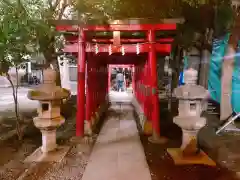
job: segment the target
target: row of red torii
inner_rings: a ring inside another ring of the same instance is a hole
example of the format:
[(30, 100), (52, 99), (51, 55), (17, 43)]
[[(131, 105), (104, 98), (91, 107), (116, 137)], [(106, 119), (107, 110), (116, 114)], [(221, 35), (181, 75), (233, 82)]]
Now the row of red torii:
[[(86, 132), (86, 128), (92, 130), (96, 124), (97, 116), (107, 109), (108, 99), (107, 99), (110, 88), (110, 68), (109, 64), (124, 64), (126, 65), (121, 67), (133, 67), (132, 80), (133, 91), (134, 97), (140, 106), (146, 119), (143, 124), (144, 131), (148, 134), (152, 133), (156, 137), (160, 135), (160, 128), (159, 99), (157, 91), (157, 53), (163, 53), (167, 55), (171, 52), (171, 44), (173, 40), (172, 38), (166, 38), (156, 39), (156, 31), (172, 31), (176, 30), (176, 24), (121, 24), (94, 26), (74, 26), (64, 24), (66, 25), (57, 25), (56, 30), (65, 32), (68, 31), (77, 33), (76, 37), (66, 38), (67, 42), (63, 50), (65, 53), (75, 53), (78, 59), (77, 63), (78, 75), (77, 105), (76, 128), (76, 136), (84, 136)], [(113, 31), (113, 39), (98, 39), (92, 38), (88, 41), (86, 33), (90, 31)], [(120, 34), (121, 31), (130, 32), (143, 31), (147, 33), (147, 39), (121, 39)]]

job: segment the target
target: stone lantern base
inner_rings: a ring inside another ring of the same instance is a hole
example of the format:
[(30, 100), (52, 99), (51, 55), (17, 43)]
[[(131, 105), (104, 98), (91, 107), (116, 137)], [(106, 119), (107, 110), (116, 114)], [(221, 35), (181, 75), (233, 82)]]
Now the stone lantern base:
[(29, 156), (23, 161), (25, 162), (61, 162), (69, 150), (71, 148), (68, 146), (58, 146), (56, 142), (56, 127), (52, 129), (40, 129), (42, 134), (42, 146), (37, 149)]
[(34, 162), (61, 162), (66, 155), (70, 148), (69, 146), (58, 146), (55, 150), (47, 153), (43, 153), (42, 151), (42, 147), (40, 147), (37, 149), (29, 156), (24, 160), (25, 163)]
[[(171, 148), (167, 149), (168, 154), (171, 156), (174, 161), (175, 164), (177, 165), (196, 164), (201, 164), (211, 166), (216, 166), (216, 164), (211, 158), (210, 159), (206, 153), (199, 149), (198, 148), (196, 136), (195, 138), (194, 136), (190, 137), (188, 136), (190, 132), (183, 130), (183, 139), (182, 146), (179, 148)], [(194, 130), (193, 133), (195, 134), (197, 134), (197, 132), (194, 133)]]
[(184, 155), (184, 153), (181, 148), (169, 148), (171, 149), (167, 149), (168, 154), (171, 156), (174, 161), (175, 164), (178, 165), (196, 164), (201, 164), (211, 166), (216, 166), (216, 164), (213, 160), (209, 158), (207, 154), (201, 150), (194, 155)]
[(67, 146), (58, 146), (56, 142), (57, 139), (56, 134), (57, 127), (64, 123), (65, 120), (61, 117), (53, 119), (42, 119), (38, 117), (37, 117), (35, 118), (34, 119), (34, 123), (37, 128), (41, 130), (42, 136), (42, 146), (40, 147), (28, 157), (25, 160), (25, 162), (60, 162), (65, 156), (71, 147)]
[(31, 155), (26, 158), (24, 162), (61, 162), (69, 150), (71, 148), (68, 146), (58, 146), (56, 142), (57, 138), (56, 137), (56, 126), (55, 128), (41, 129), (40, 128), (42, 135), (42, 146), (35, 150)]
[[(205, 122), (205, 118), (191, 118), (192, 122), (187, 124), (185, 120), (183, 119), (187, 120), (188, 118), (175, 117), (174, 120), (175, 124), (179, 125), (182, 129), (182, 144), (180, 148), (173, 148), (167, 149), (168, 154), (171, 156), (174, 161), (176, 165), (197, 164), (201, 164), (211, 166), (216, 166), (216, 163), (210, 158), (209, 158), (207, 154), (198, 148), (197, 139), (197, 135), (199, 131), (200, 127), (204, 126)], [(191, 127), (195, 127), (187, 130), (186, 126)]]

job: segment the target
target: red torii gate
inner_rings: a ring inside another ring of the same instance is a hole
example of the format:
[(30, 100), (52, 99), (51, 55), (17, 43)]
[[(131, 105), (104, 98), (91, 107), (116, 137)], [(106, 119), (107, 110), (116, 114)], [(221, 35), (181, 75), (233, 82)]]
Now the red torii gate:
[[(171, 48), (171, 44), (173, 40), (172, 38), (166, 38), (156, 39), (156, 31), (163, 31), (176, 30), (176, 24), (112, 24), (114, 25), (85, 26), (57, 25), (56, 28), (59, 31), (69, 31), (78, 33), (77, 37), (68, 38), (67, 41), (71, 44), (66, 44), (63, 51), (68, 53), (76, 53), (78, 57), (78, 82), (77, 105), (76, 130), (76, 136), (84, 136), (84, 120), (91, 121), (91, 116), (94, 116), (96, 111), (101, 107), (101, 103), (105, 102), (105, 98), (108, 93), (108, 79), (107, 64), (134, 64), (134, 73), (133, 77), (134, 89), (134, 95), (142, 108), (147, 119), (150, 120), (153, 128), (152, 134), (160, 137), (159, 100), (157, 90), (157, 83), (156, 54), (157, 52), (170, 54)], [(110, 31), (117, 32), (124, 31), (122, 32), (131, 31), (145, 31), (147, 34), (147, 39), (121, 39), (120, 35), (112, 37), (114, 39), (98, 39), (92, 38), (89, 43), (85, 34), (90, 31)], [(135, 58), (140, 58), (140, 54), (148, 54), (146, 62), (143, 66), (132, 59), (134, 58), (127, 58), (126, 54), (135, 54)], [(120, 52), (125, 58), (118, 57), (117, 59), (111, 58), (114, 54), (119, 54)], [(105, 70), (102, 72), (98, 72), (97, 68), (101, 65)], [(87, 84), (86, 89), (87, 89), (86, 96), (86, 109), (85, 106), (85, 84)], [(109, 57), (104, 59), (100, 56), (104, 55), (108, 53)], [(85, 83), (86, 77), (86, 62), (88, 62), (87, 71), (87, 80)], [(90, 122), (91, 127), (95, 122)], [(146, 91), (152, 91), (146, 95)], [(101, 79), (105, 80), (100, 82)], [(88, 61), (87, 60), (87, 54), (88, 56)]]

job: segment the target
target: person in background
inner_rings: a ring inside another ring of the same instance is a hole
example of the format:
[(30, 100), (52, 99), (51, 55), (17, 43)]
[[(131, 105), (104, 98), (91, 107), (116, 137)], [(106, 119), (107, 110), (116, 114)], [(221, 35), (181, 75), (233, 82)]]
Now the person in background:
[(118, 86), (118, 91), (124, 91), (123, 87), (124, 77), (124, 76), (121, 69), (120, 69), (117, 75), (116, 74), (116, 78)]

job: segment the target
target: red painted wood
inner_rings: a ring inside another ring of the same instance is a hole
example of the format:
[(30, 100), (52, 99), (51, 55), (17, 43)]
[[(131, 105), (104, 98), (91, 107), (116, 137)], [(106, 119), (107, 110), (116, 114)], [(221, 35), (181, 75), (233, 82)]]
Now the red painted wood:
[[(150, 74), (151, 78), (150, 82), (151, 94), (149, 97), (151, 101), (152, 107), (149, 107), (150, 110), (151, 108), (151, 118), (153, 130), (156, 135), (160, 135), (160, 121), (159, 104), (159, 100), (157, 92), (157, 65), (156, 50), (153, 44), (150, 44), (150, 50), (148, 54), (148, 58), (150, 69)], [(149, 42), (154, 42), (155, 40), (154, 30), (153, 32), (151, 29), (148, 33), (148, 38)], [(155, 91), (155, 93), (152, 92)]]
[(86, 59), (86, 55), (85, 42), (84, 44), (85, 38), (85, 34), (83, 30), (81, 28), (79, 31), (80, 36), (79, 37), (79, 43), (77, 47), (79, 48), (78, 53), (78, 66), (77, 64), (78, 70), (78, 77), (77, 102), (77, 106), (76, 123), (76, 136), (84, 136), (84, 128), (85, 110), (85, 77)]
[(92, 63), (91, 62), (93, 61), (92, 56), (91, 58), (89, 54), (88, 56), (87, 70), (87, 74), (86, 81), (87, 81), (86, 86), (86, 106), (85, 119), (90, 123), (91, 123), (92, 107), (92, 89), (93, 91), (92, 84), (92, 79), (93, 81), (91, 74), (91, 67)]
[[(154, 44), (155, 47), (157, 52), (164, 53), (170, 53), (171, 51), (171, 44)], [(78, 46), (76, 42), (75, 44), (73, 44), (65, 45), (63, 52), (69, 53), (73, 53), (78, 52)], [(126, 53), (137, 53), (137, 49), (135, 44), (125, 44), (127, 45), (123, 45)], [(101, 53), (108, 53), (109, 51), (109, 46), (111, 45), (105, 44), (98, 44), (98, 52)], [(145, 53), (150, 51), (150, 44), (139, 44), (140, 53)], [(87, 43), (86, 50), (86, 52), (95, 52), (96, 47), (95, 44), (93, 44)], [(116, 48), (115, 51), (112, 52), (116, 53), (121, 53), (121, 48)], [(113, 48), (115, 47), (111, 46), (112, 49), (115, 49)]]
[[(127, 43), (147, 43), (147, 40), (143, 39), (129, 39), (123, 38), (121, 39), (120, 40), (120, 41), (122, 44)], [(96, 43), (106, 43), (108, 44), (113, 43), (113, 39), (92, 39), (91, 42)], [(156, 42), (161, 43), (171, 43), (175, 40), (172, 38), (162, 38), (160, 39), (156, 39)], [(76, 43), (78, 39), (78, 36), (70, 36), (72, 37), (67, 36), (66, 38), (65, 36), (65, 40), (69, 43)]]
[(143, 99), (143, 103), (142, 107), (144, 111), (145, 116), (147, 116), (149, 110), (149, 106), (148, 108), (146, 102), (147, 102), (146, 91), (146, 87), (149, 76), (150, 75), (146, 73), (148, 73), (147, 70), (148, 66), (147, 68), (148, 64), (147, 61), (146, 61), (143, 67), (142, 80), (143, 78), (143, 86), (142, 93)]
[[(177, 27), (176, 24), (128, 24), (124, 25), (118, 24), (120, 25), (114, 24), (116, 25), (105, 25), (89, 26), (81, 27), (85, 30), (83, 31), (140, 31), (157, 30), (176, 30)], [(78, 27), (79, 26), (65, 25), (57, 25), (56, 28), (57, 31), (76, 31), (77, 33)]]
[[(140, 25), (118, 25), (96, 26), (86, 26), (81, 28), (81, 29), (76, 26), (60, 25), (55, 28), (59, 31), (74, 31), (79, 33), (79, 35), (66, 35), (66, 41), (75, 43), (65, 45), (63, 52), (77, 53), (78, 59), (78, 87), (77, 106), (78, 106), (76, 118), (76, 136), (84, 136), (84, 119), (90, 120), (91, 114), (96, 112), (101, 104), (105, 101), (106, 94), (109, 89), (109, 80), (110, 76), (107, 72), (106, 63), (138, 63), (143, 60), (138, 55), (138, 61), (133, 61), (133, 59), (127, 59), (127, 61), (123, 61), (123, 59), (118, 60), (114, 56), (115, 53), (122, 53), (122, 46), (124, 49), (125, 53), (137, 54), (137, 42), (139, 47), (139, 53), (148, 53), (148, 59), (146, 62), (144, 69), (142, 65), (138, 64), (134, 70), (133, 85), (137, 100), (144, 110), (145, 114), (152, 122), (154, 133), (160, 135), (159, 120), (159, 101), (157, 93), (146, 96), (143, 86), (150, 85), (151, 89), (157, 90), (156, 52), (165, 53), (171, 53), (171, 48), (172, 38), (163, 38), (156, 40), (155, 37), (155, 31), (167, 31), (176, 30), (176, 24), (144, 24)], [(86, 43), (85, 31), (148, 31), (148, 36), (147, 40), (141, 39), (120, 39), (120, 43), (134, 43), (132, 44), (123, 44), (120, 46), (109, 45), (115, 40), (111, 39), (92, 39), (95, 43)], [(85, 108), (85, 77), (86, 53), (96, 53), (96, 43), (107, 43), (109, 44), (98, 44), (97, 47), (98, 51), (91, 66), (91, 73), (88, 71), (87, 92), (87, 98), (86, 111)], [(112, 56), (106, 56), (109, 52), (109, 46), (113, 53)], [(99, 72), (99, 67), (105, 68), (104, 72)], [(142, 70), (146, 71), (144, 74)], [(162, 43), (168, 43), (166, 44), (160, 44)]]
[(112, 68), (113, 67), (109, 66), (108, 71), (108, 89), (110, 93), (111, 87), (111, 74)]
[(135, 66), (133, 66), (132, 69), (132, 85), (133, 93), (136, 97), (136, 88), (135, 83), (136, 85), (136, 79)]
[[(147, 40), (143, 39), (121, 39), (121, 41), (120, 39), (121, 43), (147, 43)], [(100, 43), (109, 43), (113, 42), (113, 39), (92, 39), (93, 42)], [(163, 43), (170, 43), (174, 41), (174, 39), (172, 38), (160, 38), (162, 39), (157, 39), (156, 42)]]
[(141, 66), (139, 64), (138, 73), (138, 94), (139, 94), (138, 98), (138, 102), (141, 107), (141, 102), (142, 104), (141, 99), (141, 72), (140, 74), (141, 70)]
[(117, 64), (115, 65), (109, 65), (109, 67), (114, 68), (112, 67), (117, 68), (129, 68), (133, 66), (133, 64), (123, 65), (125, 64)]
[[(150, 108), (149, 107), (151, 107), (151, 102), (152, 104), (151, 98), (148, 97), (152, 97), (150, 95), (151, 91), (150, 93), (151, 82), (151, 78), (146, 77), (146, 88), (145, 92), (147, 96), (145, 103), (145, 106), (148, 107), (146, 112), (147, 119), (150, 120), (152, 119), (151, 115), (152, 111), (148, 109)], [(146, 63), (146, 76), (152, 75), (151, 74), (151, 69), (149, 60), (147, 58)]]

